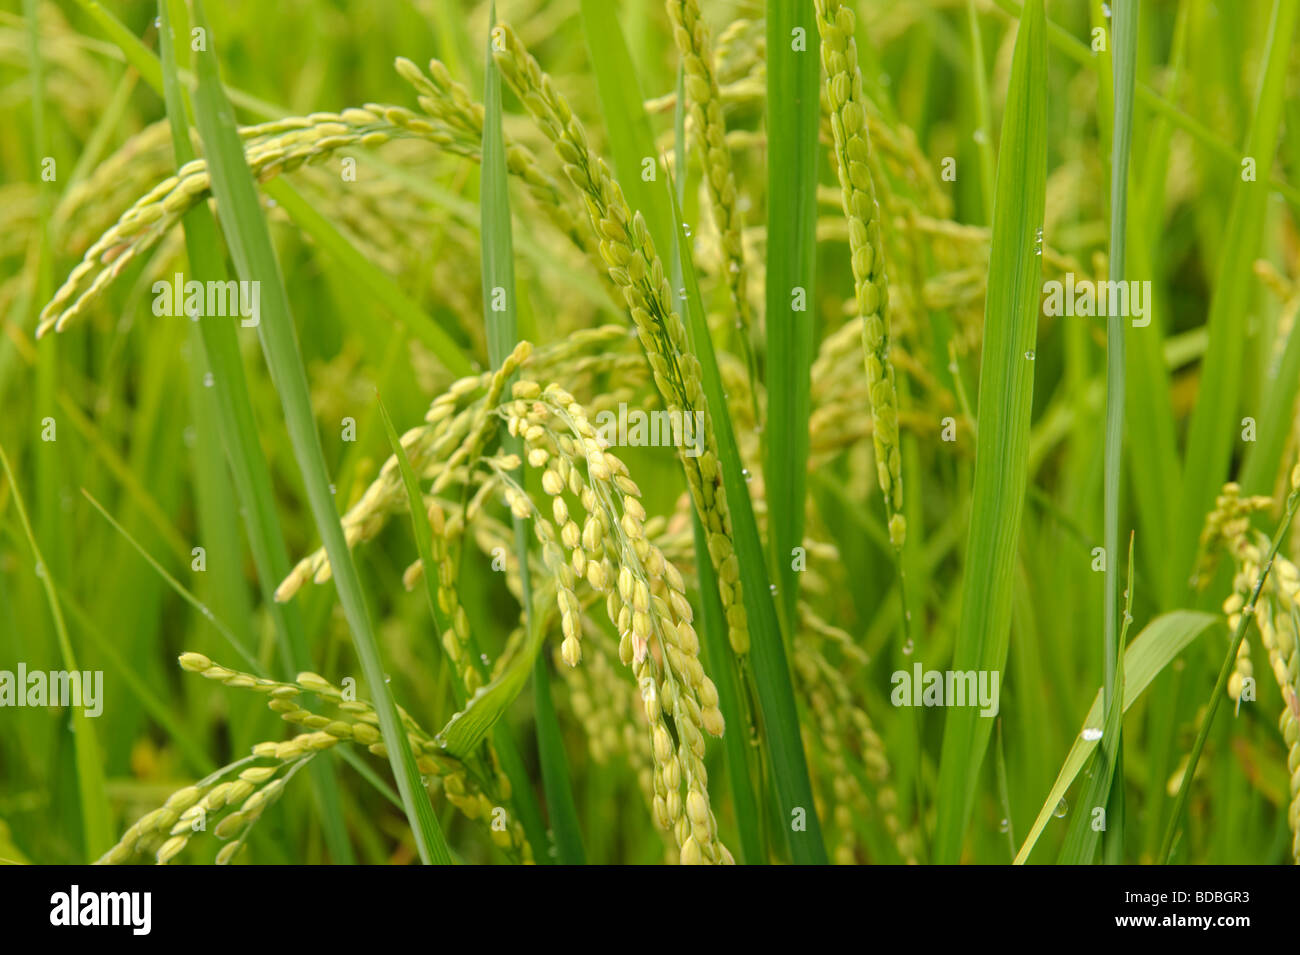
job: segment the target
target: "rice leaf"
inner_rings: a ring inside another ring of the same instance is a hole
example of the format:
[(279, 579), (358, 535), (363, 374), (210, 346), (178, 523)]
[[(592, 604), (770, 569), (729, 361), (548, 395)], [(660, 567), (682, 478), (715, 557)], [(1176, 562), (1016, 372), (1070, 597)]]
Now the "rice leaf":
[(673, 232), (670, 211), (662, 192), (652, 177), (648, 182), (642, 177), (647, 159), (653, 174), (658, 155), (639, 83), (622, 29), (619, 24), (616, 6), (608, 0), (580, 0), (583, 28), (618, 181), (632, 210), (642, 212), (657, 249), (668, 249)]
[[(1222, 621), (1219, 616), (1188, 610), (1178, 610), (1155, 618), (1144, 628), (1125, 650), (1123, 669), (1125, 676), (1123, 691), (1124, 708), (1126, 712), (1161, 672), (1189, 645), (1202, 634)], [(1045, 827), (1078, 774), (1097, 747), (1097, 739), (1085, 737), (1084, 730), (1100, 728), (1103, 716), (1100, 687), (1077, 736), (1048, 795), (1015, 860), (1017, 865), (1026, 862)]]
[(404, 328), (430, 349), (452, 376), (459, 378), (474, 374), (477, 369), (458, 343), (414, 300), (404, 291), (396, 281), (362, 255), (350, 241), (283, 178), (275, 178), (262, 185), (263, 191), (277, 202), (297, 225), (308, 235), (356, 281), (362, 290), (387, 309)]
[(768, 247), (766, 267), (766, 384), (768, 404), (765, 474), (769, 512), (770, 574), (778, 589), (778, 606), (787, 639), (791, 640), (797, 612), (799, 576), (793, 565), (793, 548), (802, 546), (809, 446), (810, 372), (815, 340), (816, 207), (820, 67), (813, 5), (792, 0), (767, 0), (767, 120)]
[[(1008, 647), (1012, 579), (1027, 477), (1026, 466), (1033, 393), (1033, 368), (1042, 268), (1041, 256), (1046, 182), (1046, 48), (1042, 0), (1029, 0), (1016, 40), (999, 151), (979, 393), (973, 503), (964, 566), (960, 621), (953, 658), (953, 670), (1002, 672)], [(958, 862), (979, 779), (979, 772), (992, 727), (973, 707), (956, 707), (947, 713), (940, 762), (934, 860), (949, 864)]]
[[(709, 332), (692, 258), (683, 254), (680, 258), (687, 297), (685, 318), (690, 340), (700, 362), (707, 405), (714, 417), (721, 475), (732, 517), (735, 547), (751, 638), (750, 662), (763, 731), (763, 743), (769, 762), (778, 813), (776, 821), (795, 864), (826, 864), (825, 848), (814, 804), (789, 667), (752, 506)], [(674, 193), (668, 187), (680, 249), (690, 248)], [(800, 821), (804, 828), (791, 828)]]
[(221, 84), (213, 41), (200, 0), (193, 0), (193, 24), (206, 35), (206, 47), (196, 53), (197, 96), (195, 102), (198, 124), (226, 239), (242, 280), (260, 282), (262, 311), (258, 329), (266, 359), (282, 403), (288, 434), (301, 472), (313, 517), (330, 559), (336, 586), (371, 694), (390, 761), (422, 861), (449, 865), (450, 857), (422, 783), (390, 691), (359, 578), (335, 509), (322, 448), (313, 417), (305, 372), (288, 299), (232, 111)]
[[(1121, 654), (1114, 668), (1112, 687), (1103, 686), (1103, 708), (1106, 715), (1099, 748), (1094, 757), (1087, 790), (1070, 825), (1058, 862), (1071, 865), (1090, 864), (1095, 860), (1102, 831), (1114, 838), (1119, 848), (1123, 847), (1122, 826), (1112, 826), (1116, 821), (1113, 811), (1116, 801), (1116, 789), (1121, 793), (1119, 804), (1122, 812), (1122, 736), (1124, 685), (1123, 655)], [(1130, 624), (1134, 582), (1133, 559), (1133, 537), (1129, 536), (1128, 575), (1123, 624), (1118, 644), (1122, 647)], [(1121, 862), (1118, 851), (1112, 860), (1108, 846), (1106, 862)], [(1095, 814), (1098, 807), (1102, 810), (1100, 831), (1097, 827), (1098, 818)]]
[[(1135, 88), (1136, 99), (1144, 106), (1149, 108), (1195, 139), (1197, 143), (1226, 164), (1239, 170), (1243, 156), (1226, 143), (1221, 136), (1181, 109), (1168, 96), (1163, 96), (1146, 83), (1138, 82)], [(1079, 65), (1092, 70), (1100, 69), (1099, 59), (1088, 46), (1058, 24), (1048, 20), (1048, 40), (1053, 46)], [(1274, 175), (1267, 181), (1269, 188), (1280, 194), (1295, 208), (1300, 209), (1300, 190)], [(992, 0), (996, 5), (1013, 18), (1023, 16), (1023, 5), (1017, 0)]]
[(1240, 433), (1239, 409), (1246, 338), (1242, 323), (1249, 310), (1253, 283), (1252, 266), (1263, 234), (1268, 192), (1262, 185), (1271, 175), (1281, 124), (1282, 109), (1286, 94), (1286, 73), (1300, 5), (1300, 0), (1276, 0), (1269, 29), (1268, 53), (1260, 75), (1260, 83), (1245, 153), (1256, 161), (1255, 181), (1242, 181), (1242, 170), (1238, 169), (1231, 208), (1222, 241), (1206, 325), (1210, 335), (1195, 404), (1188, 426), (1180, 523), (1176, 527), (1176, 547), (1171, 557), (1171, 573), (1185, 581), (1191, 573), (1202, 521), (1227, 475), (1233, 448)]
[[(229, 466), (235, 496), (239, 500), (264, 602), (276, 634), (281, 663), (287, 676), (311, 668), (304, 626), (297, 606), (280, 604), (273, 598), (277, 584), (290, 570), (288, 553), (275, 504), (269, 467), (260, 443), (234, 325), (219, 318), (193, 323), (192, 337), (212, 378), (212, 394), (219, 439)], [(162, 90), (169, 120), (176, 168), (195, 158), (190, 140), (189, 103), (177, 69), (172, 9), (179, 6), (179, 0), (159, 0), (159, 13)], [(226, 282), (228, 275), (214, 217), (206, 204), (200, 202), (182, 219), (187, 255), (194, 279)], [(308, 769), (331, 856), (342, 865), (355, 861), (343, 816), (336, 772), (331, 762), (314, 759)], [(217, 478), (225, 480), (225, 469), (219, 469)]]
[[(1104, 698), (1107, 715), (1108, 747), (1106, 776), (1116, 775), (1117, 787), (1106, 802), (1106, 848), (1108, 860), (1117, 862), (1123, 843), (1123, 775), (1121, 721), (1118, 715), (1112, 732), (1110, 721), (1116, 696), (1122, 652), (1119, 613), (1119, 573), (1118, 560), (1121, 482), (1125, 416), (1125, 327), (1130, 317), (1113, 308), (1107, 319), (1107, 391), (1104, 460), (1104, 552), (1107, 558), (1105, 573), (1103, 654)], [(1137, 0), (1117, 0), (1112, 19), (1114, 78), (1111, 170), (1110, 281), (1125, 282), (1129, 159), (1132, 131), (1133, 93), (1136, 71)], [(1132, 545), (1130, 537), (1129, 598), (1132, 590)], [(1080, 844), (1077, 851), (1087, 854), (1089, 846)], [(1102, 773), (1096, 773), (1093, 781), (1099, 781)]]
[[(73, 742), (81, 825), (86, 856), (90, 861), (98, 858), (113, 842), (110, 830), (108, 797), (100, 747), (93, 720), (82, 706), (74, 706), (71, 715), (74, 734)], [(78, 672), (76, 657), (63, 615), (59, 597), (51, 575), (43, 571), (46, 565), (4, 447), (0, 444), (0, 467), (10, 487), (11, 499), (31, 551), (34, 571), (39, 578), (54, 625), (63, 669), (70, 673)]]

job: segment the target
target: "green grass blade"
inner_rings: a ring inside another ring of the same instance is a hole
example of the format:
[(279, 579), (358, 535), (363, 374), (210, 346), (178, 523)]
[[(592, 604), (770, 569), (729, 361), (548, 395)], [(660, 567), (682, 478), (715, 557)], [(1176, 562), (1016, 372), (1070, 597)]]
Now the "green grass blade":
[(976, 130), (979, 134), (976, 139), (980, 167), (981, 205), (986, 225), (992, 221), (992, 207), (995, 185), (995, 171), (989, 101), (988, 82), (981, 29), (975, 0), (967, 0), (967, 19), (971, 43), (972, 63), (972, 79), (975, 109)]
[(167, 571), (129, 531), (118, 522), (104, 506), (83, 488), (82, 493), (101, 515), (144, 559), (159, 576), (187, 603), (207, 619), (256, 675), (264, 675), (263, 669), (254, 654), (240, 641), (227, 624), (211, 611), (204, 603)]
[[(36, 506), (39, 526), (48, 534), (56, 563), (52, 565), (43, 556), (7, 456), (0, 446), (0, 463), (12, 489), (14, 506), (34, 558), (34, 563), (52, 618), (61, 661), (69, 673), (77, 670), (74, 652), (51, 575), (45, 569), (52, 566), (60, 570), (68, 566), (60, 522), (51, 519), (55, 477), (50, 455), (38, 454), (35, 464), (37, 487)], [(112, 844), (102, 753), (94, 725), (82, 706), (72, 711), (73, 744), (83, 849), (88, 859), (95, 859)], [(27, 31), (27, 58), (30, 75), (31, 136), (29, 161), (32, 169), (38, 168), (52, 145), (46, 123), (46, 80), (36, 0), (25, 0), (23, 7)], [(51, 221), (54, 201), (54, 185), (41, 181), (38, 194), (38, 219), (33, 244), (35, 251), (32, 281), (37, 298), (48, 296), (52, 285)], [(53, 396), (58, 357), (48, 344), (38, 359), (37, 400), (48, 407)]]
[[(1046, 47), (1042, 0), (1029, 0), (1017, 35), (1000, 145), (978, 404), (979, 419), (972, 507), (964, 570), (960, 621), (952, 669), (1002, 672), (1009, 640), (1011, 589), (1026, 483), (1026, 466), (1033, 393), (1033, 363), (1042, 273), (1041, 250), (1046, 180)], [(938, 812), (934, 849), (935, 862), (958, 863), (978, 783), (979, 772), (992, 727), (974, 708), (960, 707), (947, 712), (938, 781)]]
[(68, 596), (65, 588), (63, 600), (74, 623), (104, 657), (145, 710), (164, 729), (191, 767), (201, 776), (209, 774), (217, 768), (198, 741), (186, 728), (184, 717), (166, 704), (147, 680), (141, 677), (137, 665), (124, 658), (112, 640), (107, 637), (87, 611)]
[(96, 0), (76, 0), (77, 4), (121, 51), (127, 63), (138, 71), (146, 83), (156, 91), (161, 93), (163, 86), (163, 73), (158, 59), (149, 51), (135, 34)]
[[(1142, 105), (1151, 109), (1191, 136), (1210, 153), (1239, 171), (1243, 156), (1223, 141), (1221, 136), (1178, 107), (1147, 84), (1139, 82), (1135, 88), (1136, 98)], [(1089, 47), (1056, 23), (1048, 21), (1048, 39), (1051, 44), (1079, 65), (1092, 70), (1100, 69), (1099, 60)], [(1274, 176), (1266, 181), (1269, 188), (1279, 193), (1295, 208), (1300, 209), (1300, 189)], [(1022, 17), (1023, 5), (1017, 0), (993, 0), (1004, 12), (1013, 17)]]
[[(680, 258), (687, 297), (685, 318), (690, 340), (700, 362), (706, 400), (715, 427), (721, 476), (732, 516), (735, 547), (751, 638), (750, 664), (761, 715), (762, 739), (768, 756), (779, 815), (777, 820), (795, 864), (826, 864), (826, 851), (814, 804), (790, 672), (754, 514), (709, 332), (692, 258), (683, 254)], [(675, 195), (668, 186), (680, 249), (690, 248)], [(796, 816), (803, 817), (805, 829), (790, 829)]]
[[(245, 514), (244, 521), (265, 605), (275, 631), (281, 663), (287, 676), (313, 668), (298, 607), (275, 602), (274, 590), (290, 569), (288, 554), (275, 504), (269, 468), (260, 443), (234, 325), (217, 319), (194, 323), (196, 345), (213, 377), (212, 388), (217, 430), (230, 470), (234, 492)], [(190, 141), (189, 107), (176, 62), (176, 47), (172, 11), (179, 8), (180, 0), (159, 0), (159, 12), (162, 91), (170, 125), (176, 168), (195, 158)], [(308, 771), (331, 857), (341, 864), (352, 864), (355, 860), (344, 819), (336, 772), (332, 761), (313, 760)], [(214, 217), (205, 202), (192, 208), (183, 219), (187, 256), (194, 279), (224, 281), (228, 276)]]
[[(85, 853), (88, 860), (98, 859), (113, 843), (109, 819), (108, 801), (100, 746), (94, 724), (83, 707), (72, 707), (73, 744)], [(46, 564), (37, 540), (7, 455), (0, 445), (0, 465), (11, 489), (12, 501), (32, 553), (35, 571), (39, 578), (53, 620), (63, 668), (70, 673), (78, 671), (75, 653), (70, 640), (57, 592), (51, 574), (43, 572)]]
[[(1126, 712), (1161, 672), (1189, 645), (1202, 634), (1222, 621), (1219, 616), (1188, 610), (1178, 610), (1158, 617), (1150, 622), (1126, 649), (1123, 664), (1125, 678), (1123, 692), (1124, 708)], [(1097, 747), (1097, 740), (1084, 738), (1083, 730), (1101, 727), (1103, 712), (1100, 687), (1064, 763), (1032, 827), (1015, 860), (1017, 865), (1026, 862), (1058, 804)]]
[[(768, 405), (765, 475), (769, 513), (770, 576), (778, 586), (778, 604), (787, 640), (792, 636), (797, 616), (799, 576), (792, 566), (792, 549), (803, 544), (810, 409), (810, 371), (815, 339), (815, 311), (795, 310), (797, 290), (801, 290), (804, 309), (815, 303), (818, 132), (820, 67), (813, 5), (795, 0), (769, 0), (767, 7), (767, 120), (768, 247), (766, 269), (766, 382)], [(794, 30), (799, 29), (810, 49), (795, 49)]]
[(643, 96), (617, 15), (617, 6), (607, 0), (580, 0), (584, 35), (592, 66), (618, 181), (632, 210), (642, 212), (657, 249), (668, 249), (673, 230), (670, 211), (661, 189), (652, 181), (645, 181), (642, 175), (643, 163), (650, 158), (657, 174), (658, 153), (649, 120), (645, 112)]
[(1271, 494), (1276, 476), (1282, 465), (1293, 422), (1293, 413), (1300, 388), (1300, 323), (1293, 323), (1280, 356), (1267, 368), (1262, 390), (1262, 409), (1258, 416), (1256, 442), (1249, 444), (1242, 467), (1240, 482), (1244, 494)]
[[(1120, 712), (1114, 705), (1121, 656), (1119, 608), (1119, 573), (1118, 560), (1121, 482), (1125, 415), (1125, 327), (1130, 317), (1121, 313), (1107, 316), (1107, 393), (1104, 455), (1104, 551), (1106, 555), (1103, 642), (1104, 704), (1108, 717), (1106, 730), (1111, 731), (1110, 715)], [(1126, 280), (1127, 194), (1136, 65), (1137, 0), (1116, 0), (1112, 21), (1114, 77), (1111, 171), (1109, 280), (1118, 282)], [(1118, 861), (1118, 853), (1123, 845), (1123, 776), (1121, 726), (1117, 715), (1113, 735), (1106, 738), (1117, 762), (1108, 759), (1106, 775), (1115, 774), (1116, 790), (1106, 803), (1106, 850), (1108, 861)], [(1087, 852), (1087, 845), (1080, 845), (1080, 852)], [(1130, 579), (1132, 573), (1130, 544)]]
[(454, 377), (464, 377), (476, 373), (475, 365), (446, 331), (388, 275), (364, 257), (348, 239), (284, 179), (277, 178), (262, 184), (263, 191), (280, 205), (298, 227), (306, 233), (351, 276), (356, 280), (361, 288), (389, 311), (397, 321), (416, 338), (428, 347)]
[(475, 750), (522, 692), (534, 670), (534, 664), (544, 640), (545, 630), (536, 626), (530, 631), (527, 639), (497, 677), (477, 691), (462, 710), (454, 715), (438, 735), (445, 750), (460, 759), (465, 759)]
[(743, 694), (743, 679), (727, 641), (724, 613), (718, 593), (716, 577), (708, 553), (707, 544), (698, 514), (692, 514), (701, 604), (699, 636), (701, 640), (702, 660), (718, 691), (719, 705), (728, 729), (723, 738), (730, 792), (740, 838), (738, 861), (749, 866), (767, 862), (763, 827), (750, 769), (748, 729), (750, 724)]
[(1235, 439), (1240, 434), (1239, 407), (1246, 339), (1242, 318), (1248, 312), (1253, 285), (1252, 266), (1263, 234), (1268, 192), (1263, 186), (1271, 173), (1281, 126), (1281, 113), (1286, 93), (1286, 73), (1300, 0), (1276, 0), (1270, 29), (1267, 58), (1261, 73), (1259, 89), (1245, 153), (1256, 160), (1256, 181), (1241, 181), (1239, 175), (1223, 240), (1207, 320), (1209, 339), (1196, 402), (1188, 427), (1181, 512), (1170, 570), (1177, 580), (1187, 580), (1191, 573), (1202, 522), (1228, 472)]
[[(1071, 865), (1090, 864), (1095, 860), (1099, 844), (1103, 842), (1102, 831), (1106, 834), (1106, 863), (1122, 862), (1123, 833), (1122, 826), (1111, 826), (1116, 821), (1113, 809), (1117, 804), (1123, 812), (1122, 789), (1122, 735), (1124, 688), (1123, 654), (1121, 653), (1114, 667), (1112, 687), (1103, 686), (1103, 709), (1106, 715), (1099, 749), (1095, 756), (1087, 790), (1072, 821), (1058, 862)], [(1130, 535), (1126, 598), (1123, 623), (1118, 642), (1122, 649), (1130, 621), (1134, 588), (1133, 539)], [(1096, 808), (1102, 808), (1102, 830), (1096, 829)], [(1112, 850), (1109, 840), (1113, 837), (1115, 846)]]
[(354, 645), (373, 699), (394, 776), (423, 862), (449, 864), (450, 856), (425, 791), (389, 689), (358, 574), (349, 551), (335, 507), (319, 435), (314, 422), (306, 378), (287, 295), (252, 176), (248, 168), (230, 104), (221, 85), (213, 41), (200, 0), (194, 0), (194, 26), (205, 31), (208, 46), (197, 54), (196, 72), (198, 79), (196, 112), (212, 182), (228, 244), (242, 280), (260, 282), (262, 311), (258, 329), (267, 362), (282, 403), (288, 434), (301, 472), (312, 514), (328, 554), (337, 590), (352, 632)]

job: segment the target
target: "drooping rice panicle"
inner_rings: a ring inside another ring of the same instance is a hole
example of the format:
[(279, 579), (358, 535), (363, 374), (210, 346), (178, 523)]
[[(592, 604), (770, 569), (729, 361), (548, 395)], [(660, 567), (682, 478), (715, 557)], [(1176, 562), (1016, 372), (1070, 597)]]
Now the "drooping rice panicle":
[(704, 23), (697, 0), (667, 0), (667, 9), (673, 24), (674, 39), (685, 70), (685, 89), (695, 141), (700, 153), (723, 255), (723, 268), (736, 316), (735, 327), (743, 358), (748, 368), (751, 389), (756, 390), (758, 377), (752, 342), (752, 310), (749, 302), (743, 242), (743, 221), (738, 205), (736, 182), (726, 138), (726, 128), (707, 27)]
[[(241, 837), (220, 851), (217, 862), (228, 863), (238, 851), (247, 832), (298, 769), (318, 753), (342, 743), (356, 743), (382, 759), (387, 756), (374, 707), (314, 673), (300, 673), (292, 683), (278, 682), (227, 668), (198, 653), (184, 653), (179, 660), (184, 669), (233, 688), (249, 689), (266, 695), (268, 706), (287, 722), (308, 730), (285, 741), (260, 743), (252, 748), (252, 755), (223, 768), (193, 786), (178, 791), (161, 807), (132, 825), (100, 862), (118, 865), (165, 837), (157, 852), (158, 862), (167, 862), (181, 852), (195, 832), (206, 830), (207, 816), (238, 806), (212, 830), (219, 838)], [(511, 812), (506, 826), (494, 825), (494, 810), (510, 796), (509, 784), (491, 753), (486, 768), (472, 766), (447, 756), (432, 737), (401, 707), (397, 708), (419, 768), (431, 781), (440, 780), (447, 799), (468, 818), (484, 820), (494, 843), (523, 862), (533, 859), (521, 825)], [(311, 692), (339, 712), (335, 718), (323, 715), (301, 705), (300, 695)], [(272, 759), (277, 765), (246, 765)], [(237, 778), (221, 781), (238, 770)]]
[(742, 655), (748, 652), (749, 636), (732, 536), (731, 519), (718, 468), (716, 437), (704, 394), (699, 363), (687, 345), (685, 326), (674, 308), (666, 274), (641, 213), (633, 213), (608, 167), (589, 150), (585, 131), (566, 102), (508, 26), (499, 24), (493, 30), (495, 59), (502, 74), (554, 144), (569, 176), (581, 193), (611, 276), (622, 291), (668, 413), (690, 417), (703, 431), (703, 452), (692, 457), (681, 447), (679, 453), (698, 513), (708, 533), (708, 547), (718, 573), (719, 586), (733, 652)]
[(890, 352), (888, 301), (880, 211), (868, 165), (871, 149), (867, 131), (861, 73), (858, 67), (853, 12), (837, 0), (815, 0), (822, 59), (827, 78), (827, 89), (844, 212), (850, 226), (850, 247), (859, 314), (863, 317), (863, 342), (873, 425), (873, 442), (877, 458), (877, 476), (885, 502), (890, 539), (896, 549), (901, 549), (906, 533), (902, 494), (901, 453), (898, 435), (898, 403)]
[[(523, 438), (529, 466), (543, 469), (542, 488), (550, 499), (554, 526), (509, 475), (509, 469), (497, 462), (493, 468), (506, 485), (506, 501), (516, 517), (532, 519), (546, 563), (555, 578), (563, 632), (562, 657), (571, 668), (581, 660), (580, 609), (572, 587), (583, 576), (595, 591), (606, 594), (606, 609), (619, 634), (619, 657), (637, 678), (650, 728), (656, 770), (654, 816), (662, 827), (674, 833), (684, 864), (732, 862), (730, 853), (717, 838), (717, 825), (709, 805), (703, 734), (721, 735), (724, 727), (716, 688), (699, 663), (699, 644), (682, 576), (645, 534), (646, 515), (638, 490), (620, 459), (603, 447), (583, 407), (564, 389), (523, 380), (512, 386), (513, 401), (503, 411), (510, 433)], [(566, 502), (566, 492), (576, 497), (586, 515), (580, 526)]]

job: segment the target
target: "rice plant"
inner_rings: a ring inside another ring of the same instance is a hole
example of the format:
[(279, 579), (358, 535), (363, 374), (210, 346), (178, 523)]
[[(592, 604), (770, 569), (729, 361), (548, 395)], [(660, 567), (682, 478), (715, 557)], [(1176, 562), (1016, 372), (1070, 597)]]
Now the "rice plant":
[(1300, 544), (1290, 532), (1300, 500), (1300, 225), (1297, 0), (1024, 0), (530, 0), (276, 5), (28, 0), (0, 23), (0, 213), (0, 858), (7, 862), (565, 864), (1300, 863)]

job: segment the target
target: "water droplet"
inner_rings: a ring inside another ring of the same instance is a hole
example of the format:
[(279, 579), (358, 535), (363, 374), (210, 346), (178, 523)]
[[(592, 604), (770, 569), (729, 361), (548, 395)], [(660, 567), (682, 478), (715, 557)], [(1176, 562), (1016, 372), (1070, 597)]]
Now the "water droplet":
[(182, 432), (183, 441), (187, 447), (194, 447), (197, 443), (197, 431), (191, 426), (187, 426)]
[(914, 650), (914, 645), (912, 639), (908, 638), (903, 645), (902, 650), (903, 654), (910, 656)]
[(1110, 7), (1108, 3), (1103, 2), (1101, 7), (1102, 13), (1104, 18), (1110, 19), (1112, 15)]
[(214, 375), (210, 372), (204, 374), (203, 382), (204, 386), (210, 388), (214, 386), (215, 382)]
[(742, 468), (742, 476), (747, 483), (753, 481), (753, 476), (751, 472), (746, 468)]
[(1053, 816), (1057, 818), (1062, 818), (1068, 813), (1068, 806), (1065, 799), (1061, 798), (1053, 812)]
[(1089, 727), (1082, 730), (1081, 737), (1087, 741), (1095, 741), (1101, 739), (1103, 732), (1100, 728)]
[(269, 208), (275, 208), (278, 204), (275, 200), (271, 198), (267, 198), (266, 203)]
[(213, 611), (207, 605), (200, 605), (200, 612), (207, 620), (214, 620), (215, 618)]
[(1036, 229), (1034, 245), (1035, 256), (1042, 256), (1043, 252), (1043, 230), (1041, 226)]
[(155, 17), (153, 23), (155, 28), (161, 28), (161, 17)]
[(770, 592), (775, 596), (778, 592), (778, 587), (774, 584), (770, 584)]
[(683, 223), (682, 226), (684, 232), (688, 237), (692, 235), (691, 228), (689, 223)]
[(45, 569), (43, 563), (39, 562), (35, 566), (35, 573), (38, 578), (43, 578), (45, 575)]
[(974, 130), (972, 134), (972, 137), (975, 142), (982, 145), (987, 141), (987, 135), (982, 127)]
[(1008, 832), (1010, 828), (1010, 824), (1008, 818), (1002, 818), (999, 823), (999, 831), (1004, 833)]
[(730, 263), (729, 270), (734, 274), (741, 272), (740, 266), (737, 262), (733, 261)]
[(336, 485), (332, 483), (330, 485), (330, 491), (331, 495), (336, 495)]
[(687, 297), (687, 293), (684, 287), (678, 290), (679, 297), (684, 301)]
[(1030, 350), (1025, 353), (1025, 358), (1030, 361), (1034, 361), (1036, 356), (1034, 351)]
[(385, 674), (384, 681), (387, 684), (391, 683), (391, 676)]
[(484, 665), (488, 665), (490, 662), (489, 658), (486, 653), (481, 653), (480, 656), (481, 661)]

